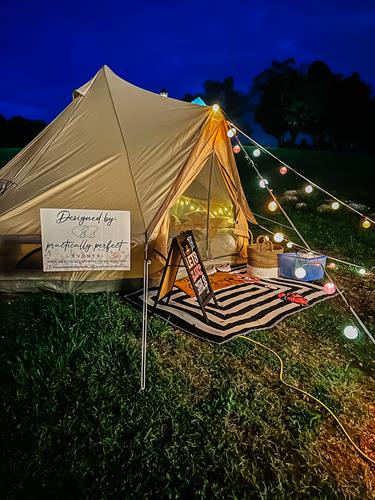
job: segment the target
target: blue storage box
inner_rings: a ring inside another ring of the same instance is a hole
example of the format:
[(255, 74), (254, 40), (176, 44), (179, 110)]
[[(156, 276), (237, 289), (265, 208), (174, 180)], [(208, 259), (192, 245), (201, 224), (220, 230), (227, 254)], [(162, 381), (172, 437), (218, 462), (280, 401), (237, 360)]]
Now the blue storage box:
[(324, 277), (324, 273), (327, 257), (323, 255), (319, 255), (309, 252), (300, 252), (296, 253), (283, 253), (278, 255), (279, 271), (279, 276), (302, 281), (308, 282), (322, 279)]

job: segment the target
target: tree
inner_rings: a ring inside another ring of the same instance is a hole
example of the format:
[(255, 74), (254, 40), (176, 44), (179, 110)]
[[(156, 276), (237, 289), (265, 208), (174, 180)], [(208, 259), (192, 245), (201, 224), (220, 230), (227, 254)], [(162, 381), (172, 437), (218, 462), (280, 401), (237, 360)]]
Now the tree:
[(302, 126), (301, 121), (301, 114), (302, 102), (300, 97), (302, 94), (301, 87), (303, 83), (299, 74), (295, 67), (295, 60), (290, 58), (282, 62), (273, 61), (271, 67), (264, 71), (254, 78), (250, 94), (259, 98), (257, 107), (256, 105), (255, 118), (256, 122), (260, 123), (265, 131), (277, 139), (280, 147), (284, 144), (286, 132), (290, 132), (293, 145)]
[(29, 143), (32, 140), (46, 127), (47, 123), (42, 120), (31, 120), (18, 116), (13, 117), (7, 120), (0, 114), (0, 146), (5, 147), (22, 147)]
[[(200, 96), (209, 106), (217, 102), (234, 122), (245, 129), (250, 133), (249, 102), (249, 96), (234, 88), (234, 81), (233, 77), (227, 77), (222, 81), (210, 80), (206, 80), (203, 85), (204, 92)], [(186, 94), (184, 95), (183, 100), (190, 102), (199, 95)]]

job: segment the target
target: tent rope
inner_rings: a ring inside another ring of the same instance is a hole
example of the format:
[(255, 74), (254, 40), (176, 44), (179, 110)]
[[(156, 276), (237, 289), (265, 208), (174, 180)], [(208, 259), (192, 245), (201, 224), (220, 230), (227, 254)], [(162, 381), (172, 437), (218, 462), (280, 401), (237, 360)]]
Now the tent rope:
[[(309, 251), (313, 252), (310, 246), (306, 241), (292, 220), (286, 212), (279, 201), (276, 197), (273, 192), (269, 187), (267, 183), (263, 183), (268, 192), (279, 208), (282, 213), (288, 221), (291, 226)], [(372, 343), (375, 344), (375, 339), (364, 324), (354, 309), (349, 303), (341, 289), (336, 285), (336, 289), (343, 301), (357, 321)], [(244, 153), (245, 157), (250, 165), (256, 172), (259, 178), (264, 180), (262, 175), (253, 161), (249, 156), (236, 133), (235, 137), (239, 145)], [(324, 267), (324, 272), (331, 283), (332, 279)]]
[(279, 158), (267, 149), (254, 140), (238, 127), (230, 121), (231, 125), (232, 126), (258, 148), (267, 154), (272, 157), (280, 163), (285, 166), (297, 175), (319, 190), (344, 206), (358, 215), (375, 224), (375, 220), (352, 207), (352, 206), (340, 199), (317, 184), (302, 174), (294, 168)]

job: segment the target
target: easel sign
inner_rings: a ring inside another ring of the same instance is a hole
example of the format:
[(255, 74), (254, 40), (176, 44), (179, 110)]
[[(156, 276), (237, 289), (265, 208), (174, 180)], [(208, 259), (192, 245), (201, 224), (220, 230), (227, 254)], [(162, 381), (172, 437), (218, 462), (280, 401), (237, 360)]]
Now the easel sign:
[(195, 294), (197, 298), (204, 317), (207, 323), (209, 322), (205, 308), (211, 299), (214, 301), (216, 307), (219, 307), (207, 274), (198, 248), (193, 234), (190, 230), (181, 233), (173, 238), (159, 288), (158, 294), (156, 298), (155, 307), (164, 297), (168, 296), (168, 301), (172, 291), (179, 267), (182, 259)]

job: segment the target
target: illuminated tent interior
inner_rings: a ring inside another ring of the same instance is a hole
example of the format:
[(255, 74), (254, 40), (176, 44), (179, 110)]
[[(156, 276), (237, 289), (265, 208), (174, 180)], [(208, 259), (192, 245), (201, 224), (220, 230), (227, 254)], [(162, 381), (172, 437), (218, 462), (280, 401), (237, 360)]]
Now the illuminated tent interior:
[[(128, 283), (139, 281), (143, 275), (144, 248), (147, 242), (151, 262), (150, 276), (155, 282), (159, 278), (167, 255), (171, 238), (181, 230), (193, 229), (204, 260), (244, 261), (247, 249), (248, 221), (256, 223), (243, 192), (230, 141), (227, 135), (228, 123), (219, 109), (163, 97), (130, 84), (104, 66), (91, 80), (74, 92), (72, 101), (62, 113), (0, 171), (0, 291), (47, 289), (57, 291), (87, 290), (94, 291), (126, 288)], [(40, 208), (126, 210), (131, 212), (131, 271), (96, 271), (42, 272)]]

